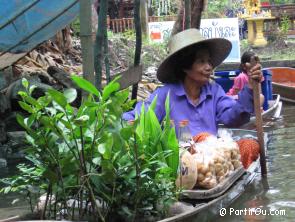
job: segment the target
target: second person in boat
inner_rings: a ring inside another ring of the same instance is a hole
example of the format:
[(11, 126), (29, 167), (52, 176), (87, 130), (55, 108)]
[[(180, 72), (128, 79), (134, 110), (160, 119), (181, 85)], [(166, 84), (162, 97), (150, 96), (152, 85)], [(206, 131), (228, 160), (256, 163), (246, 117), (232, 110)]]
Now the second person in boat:
[[(248, 85), (249, 81), (249, 73), (251, 69), (251, 64), (260, 62), (259, 61), (259, 57), (252, 51), (248, 51), (244, 52), (241, 58), (241, 61), (239, 69), (240, 69), (240, 72), (238, 76), (234, 78), (234, 82), (233, 85), (227, 93), (227, 95), (231, 96), (232, 98), (237, 99), (238, 97), (239, 92), (244, 88), (244, 86)], [(262, 106), (264, 102), (264, 98), (263, 94), (260, 94), (260, 102), (261, 106)], [(262, 80), (260, 81), (263, 81), (263, 77)]]

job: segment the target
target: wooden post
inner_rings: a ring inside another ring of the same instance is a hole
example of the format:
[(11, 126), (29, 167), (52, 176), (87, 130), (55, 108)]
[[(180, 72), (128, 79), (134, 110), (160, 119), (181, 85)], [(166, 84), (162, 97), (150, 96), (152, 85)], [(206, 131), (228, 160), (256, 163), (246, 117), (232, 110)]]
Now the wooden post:
[(95, 82), (94, 69), (93, 45), (92, 38), (92, 23), (91, 18), (92, 14), (91, 5), (91, 0), (80, 0), (80, 37), (81, 41), (82, 53), (83, 77), (89, 81), (93, 83)]
[(265, 154), (264, 141), (264, 137), (262, 123), (263, 123), (262, 119), (260, 103), (260, 91), (259, 89), (260, 83), (259, 83), (255, 81), (253, 85), (254, 106), (254, 107), (256, 119), (256, 123), (257, 135), (260, 148), (260, 161), (262, 177), (267, 177), (267, 172)]
[[(260, 97), (261, 87), (260, 82), (254, 80), (253, 83), (253, 90), (254, 104), (254, 108), (256, 119), (256, 125), (258, 141), (260, 148), (260, 161), (262, 177), (266, 178), (267, 176), (267, 171), (265, 155), (264, 141), (263, 126), (263, 121), (261, 113), (260, 101)], [(255, 56), (251, 58), (250, 67), (252, 68), (259, 62), (259, 58), (256, 56)]]

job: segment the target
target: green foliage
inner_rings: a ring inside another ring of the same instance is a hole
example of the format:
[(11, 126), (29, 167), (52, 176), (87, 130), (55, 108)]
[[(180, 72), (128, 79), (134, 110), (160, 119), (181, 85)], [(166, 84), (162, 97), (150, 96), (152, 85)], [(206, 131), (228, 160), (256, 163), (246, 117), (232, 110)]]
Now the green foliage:
[(283, 36), (286, 38), (291, 25), (291, 22), (288, 16), (287, 15), (283, 15), (281, 19), (280, 28), (279, 28), (282, 35)]
[(279, 5), (282, 4), (289, 4), (294, 3), (294, 0), (273, 0), (272, 2), (275, 4)]
[[(27, 141), (29, 146), (26, 152), (27, 158), (31, 161), (31, 165), (19, 165), (19, 175), (1, 180), (7, 185), (0, 191), (6, 193), (12, 191), (27, 193), (30, 197), (33, 192), (39, 195), (47, 194), (56, 198), (55, 203), (48, 202), (47, 211), (40, 217), (48, 219), (56, 219), (55, 211), (66, 210), (65, 219), (80, 219), (86, 211), (82, 203), (91, 203), (92, 211), (91, 216), (97, 221), (105, 221), (111, 218), (116, 218), (120, 221), (132, 221), (137, 218), (152, 217), (160, 217), (166, 214), (167, 207), (176, 199), (175, 182), (179, 159), (178, 142), (176, 138), (175, 129), (170, 127), (169, 110), (169, 98), (167, 99), (165, 124), (161, 126), (153, 110), (156, 99), (147, 111), (142, 110), (142, 114), (134, 120), (134, 124), (128, 124), (121, 120), (122, 113), (131, 107), (132, 103), (128, 101), (128, 90), (120, 91), (116, 79), (108, 84), (101, 93), (89, 82), (75, 75), (72, 79), (78, 86), (89, 93), (88, 97), (84, 100), (79, 108), (72, 107), (71, 103), (76, 99), (77, 94), (75, 89), (71, 89), (61, 92), (51, 89), (42, 97), (35, 99), (30, 96), (34, 88), (24, 78), (23, 83), (26, 90), (19, 93), (23, 100), (19, 105), (30, 114), (27, 118), (17, 114), (17, 121), (27, 130)], [(66, 203), (70, 198), (78, 202), (79, 209)], [(97, 200), (103, 201), (102, 207), (97, 205)], [(78, 214), (79, 218), (74, 217)]]
[(77, 37), (80, 36), (80, 18), (78, 17), (71, 23), (71, 27), (73, 31), (73, 35)]
[[(275, 44), (277, 48), (284, 48), (285, 44), (285, 42), (287, 39), (288, 32), (291, 25), (291, 22), (288, 16), (287, 15), (283, 15), (281, 18), (279, 28), (278, 26), (277, 31), (274, 32), (269, 34), (268, 38), (271, 42), (272, 40), (272, 44)], [(277, 51), (274, 53), (278, 53)]]
[(108, 39), (111, 38), (115, 37), (114, 36), (114, 34), (110, 29), (109, 31), (108, 29), (107, 34)]
[(176, 0), (149, 0), (149, 10), (153, 13), (151, 14), (157, 16), (168, 15), (173, 15), (177, 13), (178, 3)]
[[(135, 39), (135, 35), (134, 31), (127, 31), (122, 33), (114, 33), (110, 40), (112, 43), (114, 52), (121, 55), (121, 59), (129, 66), (132, 66), (134, 62)], [(168, 41), (161, 43), (155, 43), (151, 42), (147, 36), (143, 36), (142, 46), (141, 63), (145, 68), (152, 66), (157, 67), (162, 60), (164, 59), (167, 54), (167, 47)], [(116, 58), (109, 60), (114, 62)], [(113, 66), (118, 66), (115, 62)]]
[(208, 7), (206, 12), (205, 10), (204, 17), (207, 18), (221, 18), (225, 17), (225, 12), (228, 5), (228, 0), (213, 0), (208, 2)]
[(122, 33), (123, 38), (129, 39), (130, 40), (134, 40), (135, 42), (136, 37), (135, 30), (131, 29), (127, 30)]

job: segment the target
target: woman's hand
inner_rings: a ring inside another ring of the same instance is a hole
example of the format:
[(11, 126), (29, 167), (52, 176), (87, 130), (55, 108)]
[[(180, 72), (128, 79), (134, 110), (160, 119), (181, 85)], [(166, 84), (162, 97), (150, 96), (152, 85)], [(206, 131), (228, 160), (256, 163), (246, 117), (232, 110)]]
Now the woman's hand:
[(261, 82), (263, 78), (263, 74), (261, 69), (262, 67), (260, 63), (256, 63), (255, 65), (251, 65), (250, 63), (246, 63), (246, 66), (249, 67), (250, 71), (248, 72), (249, 78), (249, 85), (248, 85), (250, 89), (253, 89), (254, 80), (255, 81), (260, 83)]

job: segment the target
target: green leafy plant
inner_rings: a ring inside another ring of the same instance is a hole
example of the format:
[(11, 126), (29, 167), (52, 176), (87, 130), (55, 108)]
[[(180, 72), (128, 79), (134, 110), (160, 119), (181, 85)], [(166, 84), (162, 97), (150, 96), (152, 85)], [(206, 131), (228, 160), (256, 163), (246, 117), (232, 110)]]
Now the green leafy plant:
[(225, 12), (228, 5), (228, 1), (226, 0), (214, 0), (209, 2), (208, 3), (208, 8), (206, 12), (205, 10), (204, 17), (207, 18), (224, 18), (225, 16)]
[(279, 27), (281, 35), (284, 37), (282, 38), (287, 38), (287, 34), (289, 30), (291, 23), (290, 25), (290, 20), (288, 16), (287, 15), (283, 15), (281, 19), (280, 27)]
[[(75, 89), (68, 89), (62, 92), (51, 89), (42, 97), (35, 99), (31, 95), (35, 87), (30, 85), (28, 81), (23, 78), (23, 84), (26, 90), (18, 93), (23, 98), (19, 104), (30, 115), (26, 117), (17, 114), (17, 120), (26, 131), (29, 146), (26, 150), (26, 156), (32, 165), (19, 165), (19, 175), (1, 180), (7, 185), (0, 191), (6, 193), (11, 191), (24, 192), (31, 198), (46, 195), (45, 203), (40, 215), (40, 219), (57, 219), (57, 215), (64, 219), (79, 220), (88, 216), (97, 221), (132, 221), (163, 217), (169, 205), (174, 201), (177, 195), (175, 185), (179, 159), (179, 150), (174, 128), (170, 126), (169, 112), (169, 97), (166, 102), (166, 112), (165, 123), (160, 125), (153, 110), (155, 106), (156, 99), (146, 112), (142, 106), (142, 114), (136, 118), (133, 124), (128, 124), (121, 119), (122, 113), (130, 108), (134, 101), (127, 101), (129, 90), (119, 91), (120, 86), (116, 79), (108, 84), (101, 93), (89, 82), (77, 76), (71, 77), (77, 85), (89, 94), (78, 109), (70, 105), (76, 99), (77, 93)], [(36, 198), (31, 204), (38, 202)]]
[(73, 31), (73, 35), (76, 37), (78, 37), (80, 34), (80, 18), (78, 17), (71, 23), (71, 27)]

